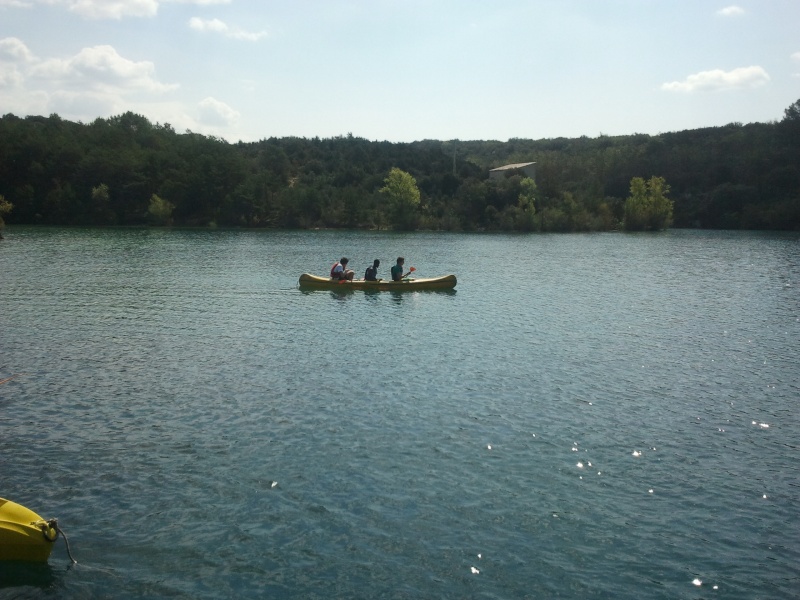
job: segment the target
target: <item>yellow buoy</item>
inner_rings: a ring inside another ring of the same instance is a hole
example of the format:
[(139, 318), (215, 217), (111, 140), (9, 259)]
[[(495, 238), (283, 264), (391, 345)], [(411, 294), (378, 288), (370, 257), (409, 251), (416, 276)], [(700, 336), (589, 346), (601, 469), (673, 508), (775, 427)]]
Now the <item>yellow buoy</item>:
[(14, 502), (0, 498), (0, 560), (7, 560), (46, 562), (51, 552), (54, 542), (58, 536), (56, 521), (47, 521), (34, 512)]

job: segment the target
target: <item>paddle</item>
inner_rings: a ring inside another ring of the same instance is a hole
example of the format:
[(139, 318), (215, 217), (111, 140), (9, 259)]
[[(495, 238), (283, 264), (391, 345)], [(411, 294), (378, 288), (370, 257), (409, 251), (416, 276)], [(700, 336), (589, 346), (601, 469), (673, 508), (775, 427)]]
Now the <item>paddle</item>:
[(410, 266), (408, 273), (402, 278), (407, 278), (410, 274), (416, 271), (416, 268), (412, 266), (411, 268)]

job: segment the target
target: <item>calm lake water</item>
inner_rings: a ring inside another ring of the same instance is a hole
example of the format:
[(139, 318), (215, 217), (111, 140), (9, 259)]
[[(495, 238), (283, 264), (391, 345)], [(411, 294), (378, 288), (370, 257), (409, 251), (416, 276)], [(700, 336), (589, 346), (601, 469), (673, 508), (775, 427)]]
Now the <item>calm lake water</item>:
[[(0, 598), (679, 598), (800, 598), (800, 235), (678, 231), (649, 235), (481, 235), (426, 233), (199, 231), (8, 228), (0, 245), (0, 379), (20, 374), (0, 388), (0, 494), (49, 517), (58, 517), (78, 564), (71, 567), (62, 539), (44, 566), (0, 565)], [(303, 272), (325, 273), (344, 254), (360, 276), (376, 256), (384, 276), (400, 253), (421, 277), (457, 273), (455, 292), (384, 293), (299, 291), (296, 278)]]

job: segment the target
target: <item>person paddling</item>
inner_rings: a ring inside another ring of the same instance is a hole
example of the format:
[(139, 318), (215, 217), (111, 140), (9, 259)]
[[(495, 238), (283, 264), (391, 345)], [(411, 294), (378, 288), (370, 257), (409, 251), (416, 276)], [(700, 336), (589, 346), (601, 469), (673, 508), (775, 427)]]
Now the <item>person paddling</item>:
[(391, 275), (393, 281), (400, 281), (411, 273), (413, 269), (403, 274), (404, 258), (402, 257), (398, 257), (395, 265), (391, 269)]

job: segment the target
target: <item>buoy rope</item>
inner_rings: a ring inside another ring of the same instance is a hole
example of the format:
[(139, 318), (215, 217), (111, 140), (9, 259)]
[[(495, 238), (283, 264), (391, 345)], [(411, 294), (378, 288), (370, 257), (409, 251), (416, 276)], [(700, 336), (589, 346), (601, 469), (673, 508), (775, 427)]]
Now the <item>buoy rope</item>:
[(34, 524), (39, 526), (41, 530), (46, 541), (51, 543), (55, 542), (58, 538), (57, 519), (52, 519), (48, 521), (41, 520)]
[[(68, 555), (73, 564), (78, 564), (78, 561), (72, 555), (67, 535), (59, 526), (57, 518), (53, 518), (46, 522), (46, 527), (43, 527), (43, 532), (46, 539), (51, 542), (55, 542), (59, 533), (64, 538)], [(51, 539), (47, 533), (50, 528), (56, 530), (56, 535)]]
[(3, 379), (1, 380), (0, 381), (0, 385), (5, 383), (11, 380), (20, 375), (19, 373)]
[(63, 530), (62, 530), (59, 526), (58, 531), (63, 537), (64, 538), (68, 554), (69, 557), (73, 564), (78, 564), (78, 562), (72, 555), (69, 543), (67, 536)]

